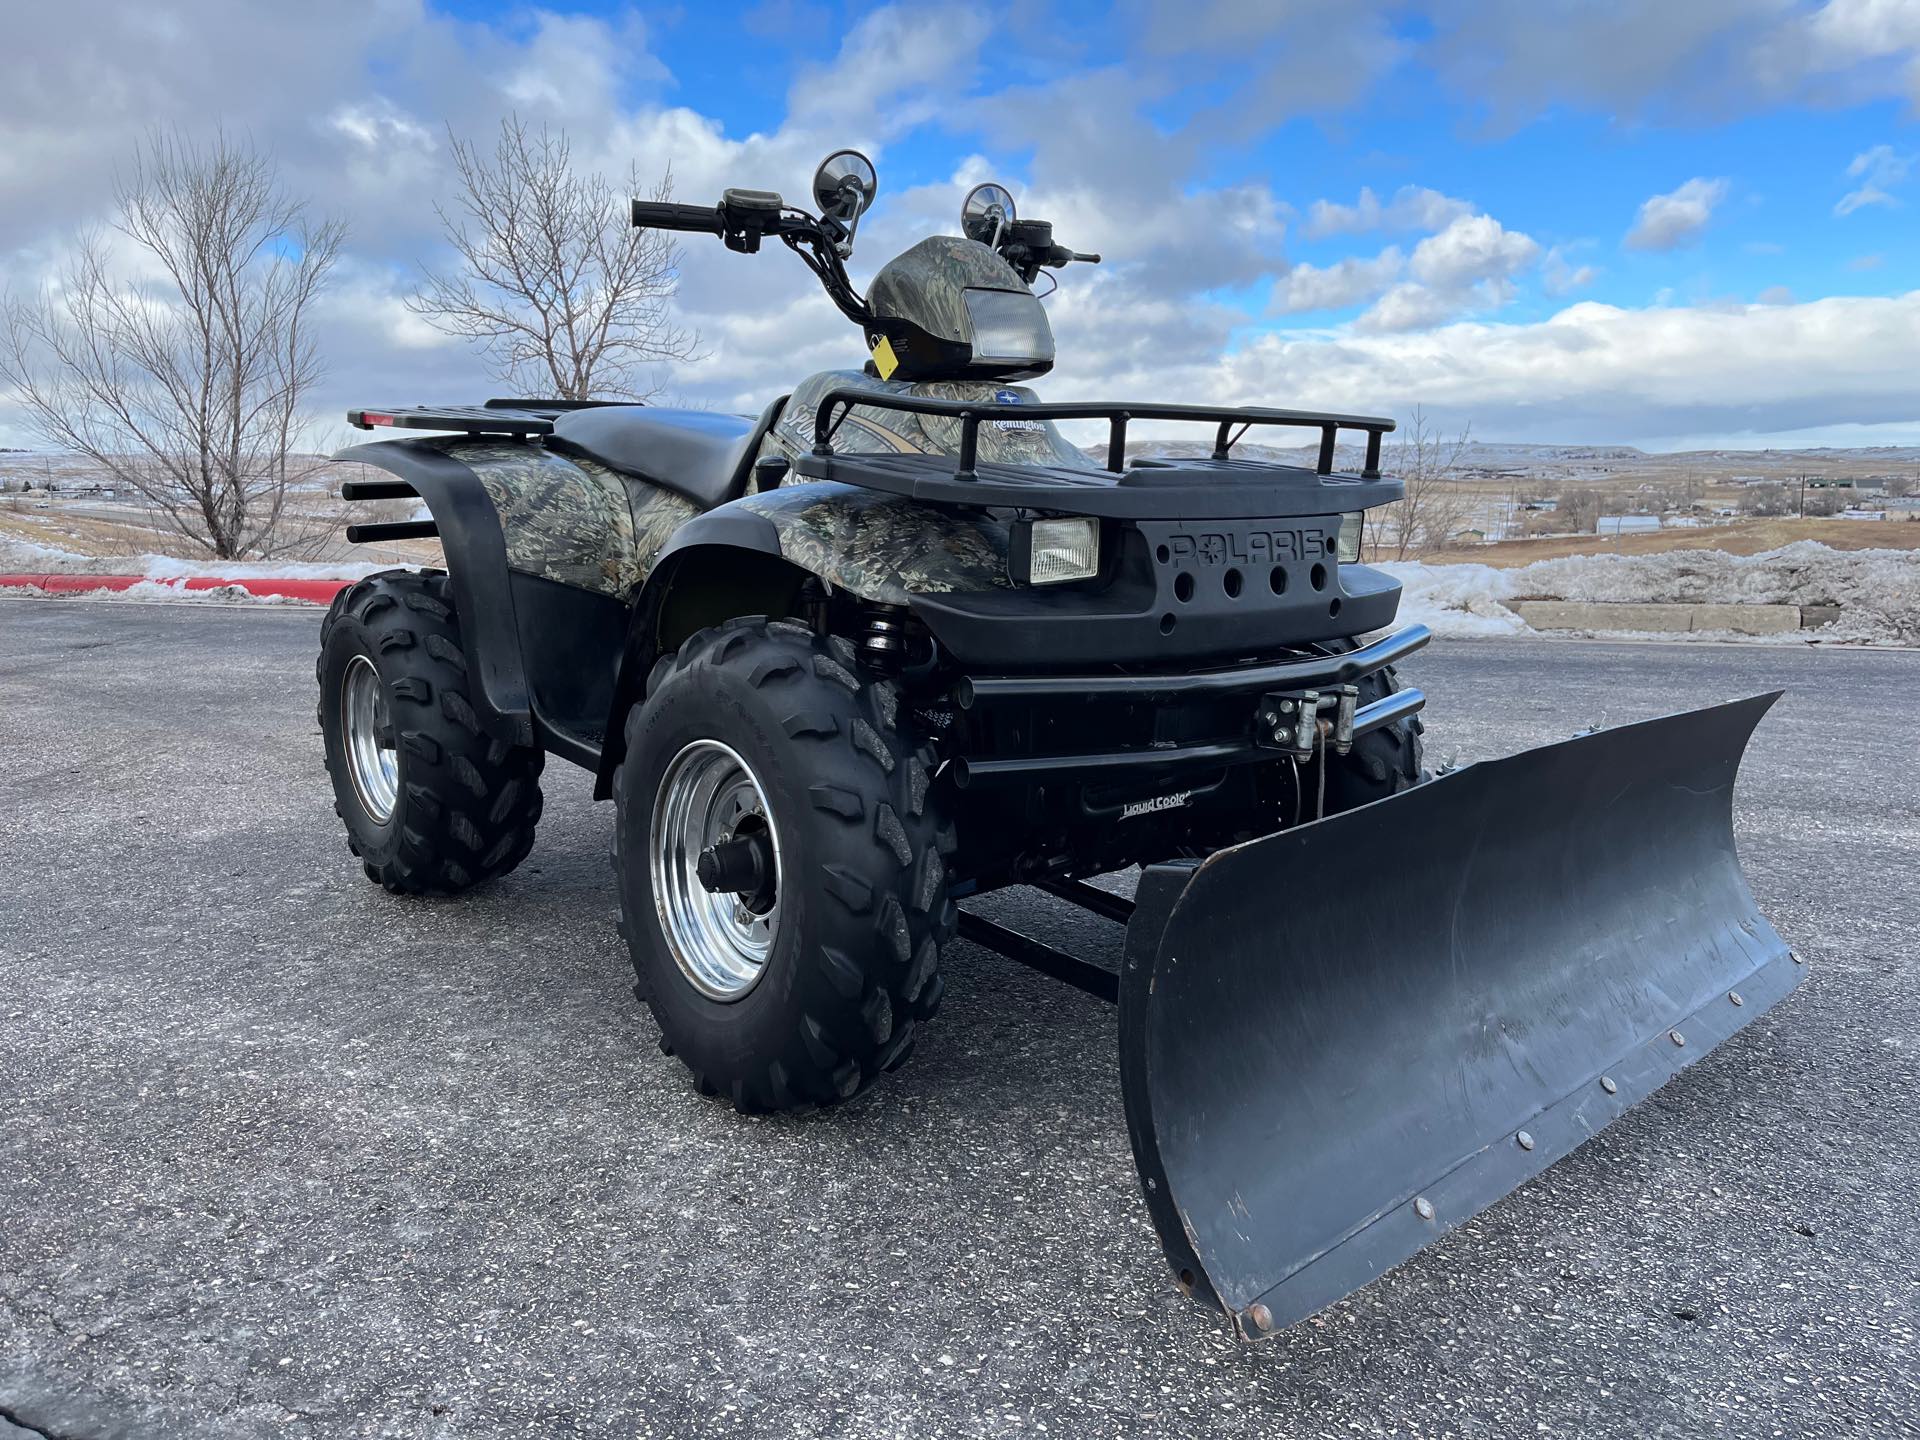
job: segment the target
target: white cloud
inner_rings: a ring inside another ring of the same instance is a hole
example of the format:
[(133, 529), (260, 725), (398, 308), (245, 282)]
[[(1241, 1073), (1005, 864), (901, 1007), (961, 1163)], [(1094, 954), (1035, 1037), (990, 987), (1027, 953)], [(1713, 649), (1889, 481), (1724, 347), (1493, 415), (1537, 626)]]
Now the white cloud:
[(1899, 203), (1890, 191), (1908, 179), (1914, 160), (1913, 155), (1896, 152), (1891, 145), (1879, 144), (1855, 156), (1845, 171), (1849, 178), (1864, 181), (1860, 186), (1844, 195), (1834, 208), (1834, 215), (1844, 217), (1864, 207), (1875, 205), (1895, 206)]
[(1542, 266), (1542, 285), (1548, 295), (1558, 297), (1571, 294), (1592, 284), (1600, 276), (1601, 270), (1592, 264), (1576, 264), (1564, 253), (1567, 247), (1555, 246), (1547, 253)]
[(1443, 291), (1463, 289), (1478, 283), (1505, 284), (1539, 257), (1539, 246), (1529, 235), (1507, 230), (1489, 215), (1475, 215), (1458, 217), (1437, 234), (1424, 239), (1414, 248), (1409, 267), (1414, 277), (1430, 287)]
[(1831, 0), (1805, 20), (1803, 33), (1811, 43), (1813, 64), (1841, 65), (1882, 58), (1908, 56), (1920, 43), (1920, 7), (1908, 0)]
[(1433, 189), (1408, 185), (1400, 188), (1391, 202), (1383, 204), (1370, 187), (1362, 187), (1355, 204), (1350, 206), (1318, 198), (1311, 206), (1305, 234), (1317, 238), (1340, 234), (1384, 230), (1392, 232), (1431, 233), (1474, 210), (1470, 202), (1445, 195)]
[(1417, 403), (1448, 431), (1470, 423), (1476, 434), (1514, 440), (1635, 443), (1672, 435), (1749, 434), (1757, 444), (1774, 434), (1831, 426), (1900, 423), (1920, 434), (1920, 403), (1909, 378), (1920, 371), (1920, 290), (1898, 297), (1840, 297), (1798, 303), (1633, 309), (1582, 301), (1536, 324), (1465, 322), (1422, 331), (1300, 335), (1273, 331), (1243, 344), (1218, 364), (1084, 376), (1075, 394), (1114, 393), (1127, 378), (1156, 378), (1156, 394), (1226, 403), (1322, 406), (1342, 412), (1404, 414)]
[(1454, 317), (1463, 306), (1458, 296), (1438, 291), (1419, 283), (1401, 283), (1388, 290), (1375, 305), (1357, 319), (1354, 326), (1359, 332), (1386, 333), (1409, 331), (1431, 327)]
[(1272, 310), (1287, 314), (1341, 308), (1371, 300), (1376, 302), (1354, 324), (1363, 331), (1401, 331), (1439, 324), (1469, 310), (1499, 307), (1513, 299), (1515, 278), (1537, 261), (1541, 248), (1530, 236), (1507, 229), (1488, 215), (1456, 214), (1437, 233), (1420, 240), (1409, 256), (1391, 246), (1371, 258), (1349, 257), (1329, 266), (1297, 265), (1275, 286)]
[(1397, 247), (1390, 247), (1373, 258), (1348, 257), (1326, 267), (1298, 263), (1276, 284), (1273, 302), (1274, 311), (1290, 314), (1343, 308), (1376, 298), (1392, 284), (1404, 268), (1405, 257)]
[(1512, 302), (1516, 277), (1537, 262), (1541, 248), (1530, 236), (1506, 229), (1489, 215), (1460, 216), (1415, 246), (1406, 268), (1410, 278), (1392, 287), (1354, 323), (1363, 332), (1399, 332), (1434, 326), (1470, 311), (1496, 308)]
[(1651, 197), (1641, 205), (1636, 222), (1623, 241), (1628, 248), (1651, 251), (1668, 251), (1694, 242), (1707, 225), (1714, 209), (1725, 197), (1729, 188), (1726, 180), (1695, 177), (1673, 191)]

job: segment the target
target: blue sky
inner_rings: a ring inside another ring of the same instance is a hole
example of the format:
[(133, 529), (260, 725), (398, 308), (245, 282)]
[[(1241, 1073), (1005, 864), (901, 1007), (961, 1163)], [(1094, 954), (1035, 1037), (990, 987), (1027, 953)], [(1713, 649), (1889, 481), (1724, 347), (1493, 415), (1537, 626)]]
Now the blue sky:
[[(328, 311), (329, 402), (465, 398), (489, 388), (479, 359), (404, 312), (421, 261), (439, 258), (431, 202), (447, 195), (446, 131), (483, 139), (509, 110), (567, 130), (584, 164), (649, 179), (672, 165), (682, 199), (708, 199), (727, 183), (803, 194), (813, 158), (846, 143), (875, 155), (884, 188), (853, 267), (859, 279), (919, 234), (946, 229), (967, 183), (998, 177), (1073, 244), (1108, 256), (1098, 271), (1070, 270), (1051, 304), (1063, 358), (1049, 393), (1327, 405), (1405, 415), (1414, 406), (1489, 439), (1695, 444), (1920, 443), (1920, 125), (1920, 0), (1423, 0), (1136, 0), (1094, 3), (843, 5), (801, 0), (650, 6), (348, 0), (319, 14), (238, 0), (93, 0), (34, 13), (18, 40), (33, 64), (0, 133), (13, 169), (0, 172), (0, 279), (17, 287), (52, 274), (72, 230), (102, 217), (113, 167), (150, 123), (241, 129), (276, 150), (290, 183), (353, 228)], [(668, 394), (696, 404), (753, 408), (810, 369), (859, 363), (858, 341), (784, 254), (747, 259), (689, 243), (679, 306), (708, 342), (705, 361), (657, 377)]]

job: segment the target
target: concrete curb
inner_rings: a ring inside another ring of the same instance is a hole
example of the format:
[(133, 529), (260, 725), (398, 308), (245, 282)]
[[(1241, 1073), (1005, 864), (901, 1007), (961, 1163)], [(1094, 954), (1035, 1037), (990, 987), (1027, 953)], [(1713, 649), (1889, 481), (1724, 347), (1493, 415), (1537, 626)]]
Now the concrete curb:
[(1727, 632), (1748, 635), (1790, 634), (1806, 627), (1828, 623), (1837, 617), (1837, 607), (1805, 607), (1805, 611), (1821, 611), (1818, 615), (1805, 614), (1801, 605), (1777, 604), (1582, 602), (1552, 600), (1521, 600), (1507, 603), (1529, 626), (1537, 630), (1583, 630), (1648, 633)]
[(0, 589), (33, 589), (52, 594), (86, 594), (127, 591), (144, 582), (176, 591), (201, 592), (236, 587), (251, 595), (328, 605), (337, 593), (353, 581), (258, 577), (230, 578), (199, 576), (165, 578), (59, 572), (40, 574), (0, 574)]

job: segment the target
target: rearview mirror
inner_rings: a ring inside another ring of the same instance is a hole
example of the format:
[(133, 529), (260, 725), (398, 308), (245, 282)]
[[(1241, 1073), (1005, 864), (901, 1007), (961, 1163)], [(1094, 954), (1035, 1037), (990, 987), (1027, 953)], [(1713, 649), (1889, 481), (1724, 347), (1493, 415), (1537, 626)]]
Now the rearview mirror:
[(988, 182), (975, 186), (965, 197), (961, 213), (962, 235), (994, 248), (1016, 220), (1016, 207), (1011, 193), (1000, 184)]
[(817, 169), (813, 183), (813, 196), (820, 214), (840, 221), (850, 229), (860, 216), (871, 206), (877, 190), (877, 175), (871, 162), (861, 152), (842, 150), (829, 155)]
[(813, 196), (817, 209), (831, 231), (838, 230), (834, 246), (842, 258), (849, 255), (859, 219), (871, 205), (877, 191), (877, 175), (872, 164), (865, 155), (852, 149), (831, 153), (816, 170), (813, 183)]

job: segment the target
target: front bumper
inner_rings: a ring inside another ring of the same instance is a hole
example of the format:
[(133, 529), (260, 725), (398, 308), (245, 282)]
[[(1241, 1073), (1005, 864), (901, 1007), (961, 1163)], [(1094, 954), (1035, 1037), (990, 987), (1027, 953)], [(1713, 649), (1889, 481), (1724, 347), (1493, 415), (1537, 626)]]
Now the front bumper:
[[(1256, 728), (1262, 695), (1298, 693), (1354, 683), (1413, 654), (1432, 640), (1427, 626), (1417, 624), (1347, 653), (1299, 656), (1278, 662), (1169, 674), (1030, 674), (962, 677), (953, 687), (952, 700), (966, 719), (967, 746), (953, 761), (952, 776), (958, 786), (1029, 781), (1055, 775), (1070, 779), (1127, 778), (1195, 767), (1211, 768), (1275, 758), (1275, 750)], [(1420, 711), (1426, 699), (1418, 689), (1407, 688), (1384, 696), (1354, 713), (1353, 735), (1357, 737)], [(1096, 744), (1067, 745), (1069, 737)], [(1141, 724), (1122, 724), (1130, 712)]]

